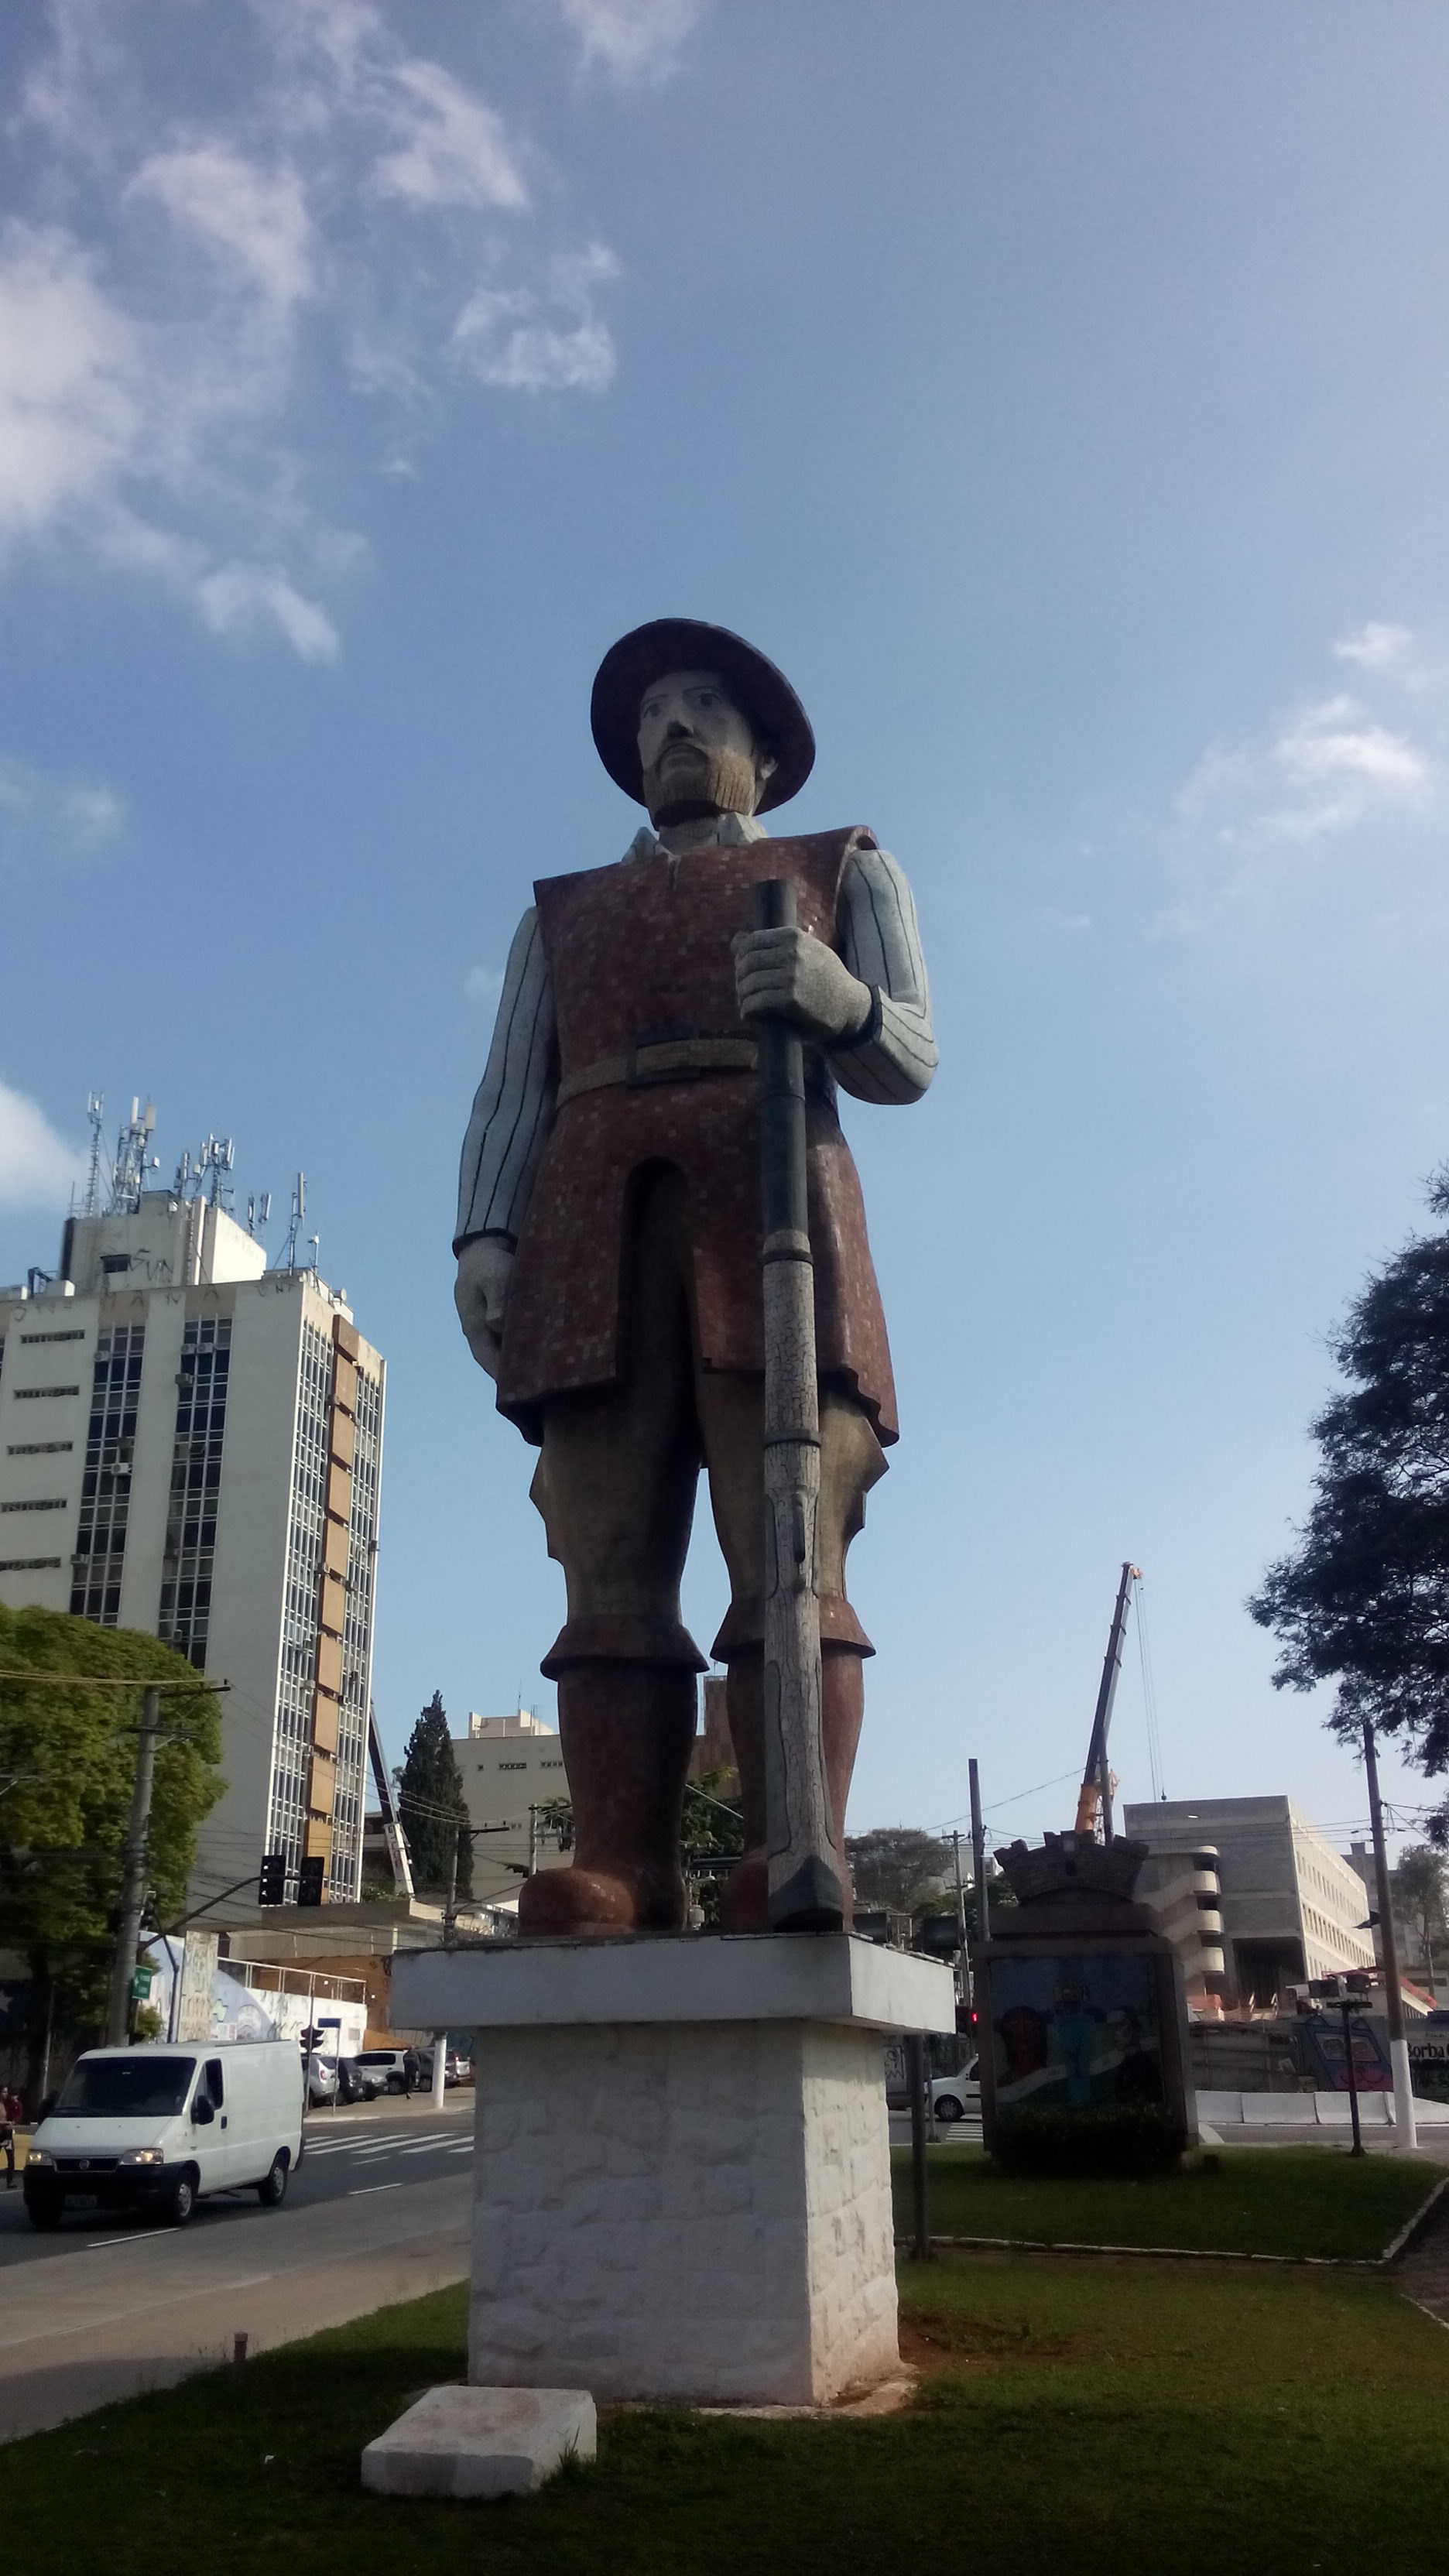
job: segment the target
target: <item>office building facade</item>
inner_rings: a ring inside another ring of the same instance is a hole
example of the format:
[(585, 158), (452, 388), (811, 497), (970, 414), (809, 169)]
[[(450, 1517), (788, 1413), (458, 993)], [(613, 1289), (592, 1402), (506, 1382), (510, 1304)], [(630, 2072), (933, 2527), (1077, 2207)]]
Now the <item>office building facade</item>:
[(228, 1691), (221, 1704), (225, 1793), (200, 1832), (192, 1902), (254, 1877), (266, 1851), (286, 1854), (290, 1895), (302, 1860), (321, 1861), (327, 1899), (355, 1900), (360, 1880), (385, 1382), (382, 1356), (359, 1336), (344, 1298), (309, 1268), (266, 1269), (264, 1248), (228, 1211), (180, 1188), (130, 1191), (129, 1203), (66, 1221), (58, 1272), (0, 1292), (0, 1598), (157, 1634)]
[(1375, 1965), (1372, 1935), (1365, 1927), (1364, 1884), (1326, 1837), (1283, 1796), (1150, 1802), (1123, 1808), (1122, 1831), (1157, 1855), (1192, 1855), (1211, 1847), (1215, 1856), (1224, 2002), (1233, 2008), (1268, 2010), (1292, 1985)]

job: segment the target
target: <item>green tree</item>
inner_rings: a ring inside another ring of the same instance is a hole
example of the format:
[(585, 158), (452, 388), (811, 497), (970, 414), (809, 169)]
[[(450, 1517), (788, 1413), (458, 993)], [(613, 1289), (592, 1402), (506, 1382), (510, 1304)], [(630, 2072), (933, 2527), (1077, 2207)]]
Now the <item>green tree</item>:
[[(164, 1734), (157, 1750), (148, 1847), (148, 1885), (156, 1919), (166, 1923), (182, 1910), (198, 1826), (219, 1795), (220, 1726), (214, 1697), (202, 1689), (189, 1662), (153, 1637), (39, 1609), (0, 1608), (0, 1946), (20, 1953), (27, 1961), (34, 2000), (26, 2035), (30, 2063), (27, 2092), (34, 2087), (47, 2026), (91, 2030), (103, 2014), (120, 1899), (124, 1844), (134, 1775), (142, 1690), (147, 1681), (186, 1682), (162, 1697)], [(86, 1688), (86, 1679), (134, 1682), (135, 1690)]]
[[(1345, 1739), (1357, 1738), (1366, 1720), (1400, 1741), (1404, 1753), (1432, 1778), (1449, 1768), (1449, 1225), (1416, 1236), (1366, 1283), (1329, 1347), (1347, 1383), (1310, 1426), (1320, 1451), (1311, 1512), (1294, 1550), (1272, 1566), (1247, 1608), (1281, 1644), (1274, 1685), (1306, 1691), (1329, 1679), (1338, 1685), (1329, 1723)], [(1429, 1207), (1440, 1218), (1449, 1217), (1448, 1166), (1430, 1184)], [(1448, 1805), (1429, 1826), (1435, 1843), (1449, 1839)]]
[(845, 1839), (856, 1904), (865, 1911), (880, 1908), (911, 1914), (929, 1900), (933, 1907), (954, 1903), (954, 1875), (951, 1846), (946, 1839), (900, 1825)]
[(1446, 1866), (1443, 1854), (1427, 1844), (1405, 1846), (1390, 1879), (1394, 1915), (1415, 1935), (1422, 1965), (1431, 1957), (1449, 1966), (1449, 1916), (1446, 1912)]
[(452, 1746), (441, 1693), (437, 1690), (412, 1729), (399, 1778), (399, 1807), (417, 1888), (446, 1895), (455, 1851), (457, 1859), (456, 1893), (460, 1897), (471, 1897), (471, 1841), (462, 1778)]

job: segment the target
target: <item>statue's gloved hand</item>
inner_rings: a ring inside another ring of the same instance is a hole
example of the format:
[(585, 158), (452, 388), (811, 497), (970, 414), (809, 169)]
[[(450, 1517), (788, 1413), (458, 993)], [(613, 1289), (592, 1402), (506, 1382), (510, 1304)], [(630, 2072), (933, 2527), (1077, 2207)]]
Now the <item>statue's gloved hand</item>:
[(503, 1319), (514, 1256), (511, 1246), (495, 1237), (477, 1237), (465, 1243), (459, 1252), (454, 1297), (463, 1330), (475, 1360), (495, 1380), (499, 1372)]
[(872, 1006), (871, 988), (854, 976), (834, 951), (810, 933), (796, 926), (743, 931), (733, 939), (738, 1007), (743, 1021), (769, 1017), (787, 1020), (825, 1047), (855, 1035), (864, 1027)]

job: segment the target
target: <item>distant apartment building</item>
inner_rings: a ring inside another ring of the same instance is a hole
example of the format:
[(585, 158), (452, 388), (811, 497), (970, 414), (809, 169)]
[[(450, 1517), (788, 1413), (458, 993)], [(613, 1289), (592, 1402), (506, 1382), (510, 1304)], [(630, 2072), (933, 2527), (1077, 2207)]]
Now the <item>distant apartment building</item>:
[(119, 1154), (107, 1208), (66, 1221), (57, 1272), (0, 1292), (0, 1599), (13, 1608), (33, 1604), (159, 1635), (229, 1691), (220, 1703), (225, 1794), (200, 1832), (193, 1903), (255, 1876), (265, 1852), (285, 1853), (291, 1894), (300, 1861), (321, 1859), (328, 1900), (355, 1900), (360, 1881), (385, 1377), (382, 1356), (358, 1334), (343, 1294), (295, 1263), (268, 1272), (263, 1246), (183, 1170), (172, 1190), (146, 1186), (146, 1157)]
[(469, 1713), (467, 1736), (451, 1738), (474, 1836), (472, 1882), (474, 1900), (486, 1904), (512, 1904), (528, 1869), (563, 1865), (570, 1856), (537, 1812), (547, 1804), (569, 1797), (559, 1736), (535, 1716), (522, 1710), (504, 1717)]
[[(1421, 1927), (1407, 1920), (1396, 1896), (1394, 1915), (1397, 1957), (1408, 2005), (1417, 2010), (1449, 2008), (1449, 1943), (1426, 1941)], [(1365, 1916), (1372, 1911), (1377, 1918), (1378, 1903), (1376, 1869), (1372, 1847), (1356, 1839), (1345, 1858), (1363, 1884)], [(1382, 1963), (1383, 1951), (1381, 1932), (1376, 1920), (1372, 1935), (1377, 1959)]]
[(1223, 2001), (1230, 2007), (1267, 2009), (1291, 1985), (1353, 1969), (1374, 1968), (1374, 1953), (1361, 1879), (1323, 1834), (1283, 1796), (1147, 1803), (1123, 1808), (1122, 1831), (1158, 1856), (1215, 1852)]

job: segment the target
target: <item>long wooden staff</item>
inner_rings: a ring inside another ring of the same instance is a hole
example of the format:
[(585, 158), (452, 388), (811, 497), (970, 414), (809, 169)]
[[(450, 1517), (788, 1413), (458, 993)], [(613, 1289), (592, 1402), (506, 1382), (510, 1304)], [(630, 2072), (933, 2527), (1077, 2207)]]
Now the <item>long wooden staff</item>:
[[(844, 1917), (845, 1862), (834, 1833), (823, 1755), (821, 1646), (816, 1569), (816, 1524), (820, 1485), (820, 1449), (812, 1258), (808, 1230), (803, 1046), (800, 1034), (782, 1019), (757, 1023), (761, 1103), (763, 1241), (765, 1566), (764, 1571), (764, 1715), (770, 1927), (776, 1931), (840, 1930)], [(796, 890), (790, 881), (769, 880), (755, 886), (756, 927), (795, 926)]]

